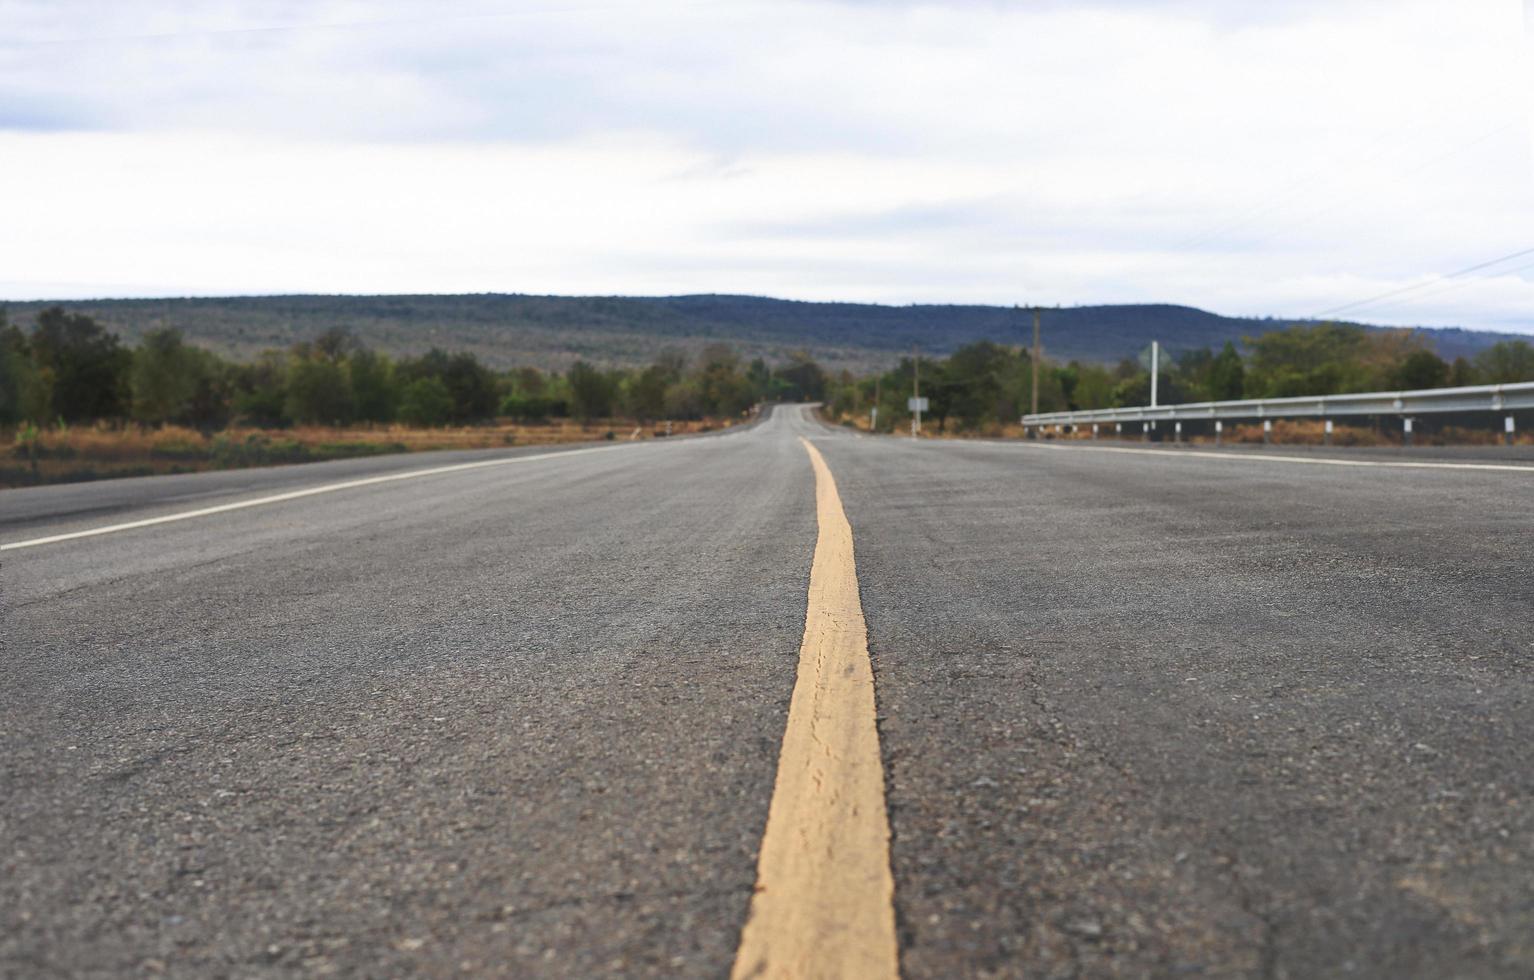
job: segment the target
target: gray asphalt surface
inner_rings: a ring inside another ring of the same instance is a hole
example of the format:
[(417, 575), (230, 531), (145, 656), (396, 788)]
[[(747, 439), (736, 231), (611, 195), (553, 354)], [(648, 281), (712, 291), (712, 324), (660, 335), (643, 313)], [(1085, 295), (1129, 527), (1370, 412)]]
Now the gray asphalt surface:
[[(854, 535), (879, 697), (903, 971), (908, 976), (1528, 976), (1534, 973), (1534, 704), (1534, 473), (1379, 469), (856, 437), (784, 409), (750, 431), (407, 480), (1, 555), (6, 675), (0, 705), (0, 964), (4, 976), (720, 975), (728, 970), (749, 900), (801, 633), (814, 532), (813, 475), (796, 436), (813, 437), (836, 475)], [(88, 485), (53, 513), (23, 490), (0, 494), (0, 542), (92, 525), (99, 502), (114, 521), (263, 493), (324, 477), (293, 467), (245, 474), (236, 488), (191, 476), (171, 488), (196, 503)], [(390, 465), (440, 465), (436, 455)]]

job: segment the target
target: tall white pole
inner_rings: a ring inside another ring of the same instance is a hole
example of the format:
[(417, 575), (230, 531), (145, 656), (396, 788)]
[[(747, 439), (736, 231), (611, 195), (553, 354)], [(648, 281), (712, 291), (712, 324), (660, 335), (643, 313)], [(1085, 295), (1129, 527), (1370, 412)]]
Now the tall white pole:
[(1159, 343), (1153, 340), (1152, 347), (1151, 382), (1151, 388), (1150, 403), (1151, 407), (1156, 407), (1158, 403), (1159, 354)]

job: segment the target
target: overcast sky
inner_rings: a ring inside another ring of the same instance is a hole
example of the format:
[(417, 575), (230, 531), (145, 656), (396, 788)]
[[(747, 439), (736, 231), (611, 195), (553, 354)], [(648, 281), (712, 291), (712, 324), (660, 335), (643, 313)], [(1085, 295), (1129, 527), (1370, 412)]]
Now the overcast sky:
[(744, 293), (854, 301), (1032, 303), (1181, 302), (1229, 314), (1309, 316), (1335, 309), (1372, 322), (1446, 324), (1534, 332), (1534, 251), (1442, 282), (1439, 277), (1534, 247), (1534, 13), (1520, 0), (1247, 1), (1239, 0), (712, 2), (253, 2), (0, 0), (0, 298), (302, 292)]

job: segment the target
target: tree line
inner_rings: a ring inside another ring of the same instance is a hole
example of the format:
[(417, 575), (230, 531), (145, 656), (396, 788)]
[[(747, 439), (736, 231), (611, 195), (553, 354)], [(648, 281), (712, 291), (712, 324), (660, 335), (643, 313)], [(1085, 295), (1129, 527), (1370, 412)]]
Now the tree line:
[[(1502, 341), (1472, 357), (1445, 362), (1421, 336), (1407, 330), (1379, 331), (1348, 324), (1300, 324), (1244, 339), (1244, 351), (1228, 341), (1219, 351), (1203, 348), (1160, 359), (1157, 400), (1163, 404), (1254, 398), (1269, 398), (1534, 381), (1534, 345), (1522, 340)], [(926, 417), (941, 430), (951, 427), (967, 430), (1016, 421), (1032, 407), (1033, 363), (1029, 350), (983, 341), (963, 346), (945, 358), (904, 359), (894, 369), (875, 376), (833, 383), (829, 396), (830, 411), (839, 417), (867, 416), (876, 405), (880, 430), (906, 424), (914, 374), (919, 374), (921, 393), (930, 403)], [(1148, 363), (1128, 358), (1112, 366), (1077, 361), (1040, 363), (1039, 408), (1043, 412), (1149, 405), (1151, 380)]]
[(40, 312), (30, 332), (0, 316), (0, 425), (61, 422), (130, 421), (151, 425), (175, 423), (210, 431), (236, 424), (271, 428), (305, 424), (402, 423), (420, 426), (478, 423), (498, 417), (535, 422), (549, 418), (599, 419), (620, 416), (641, 421), (736, 416), (762, 400), (820, 400), (826, 391), (827, 375), (807, 354), (796, 354), (776, 366), (757, 359), (746, 363), (727, 345), (709, 346), (697, 358), (667, 352), (642, 369), (606, 368), (579, 361), (562, 374), (526, 367), (497, 372), (470, 354), (433, 350), (419, 356), (394, 358), (362, 346), (347, 330), (334, 329), (282, 351), (269, 351), (250, 362), (233, 362), (189, 343), (178, 329), (150, 330), (135, 347), (89, 317), (54, 306)]
[[(134, 347), (88, 316), (53, 307), (41, 311), (29, 331), (0, 318), (0, 424), (107, 421), (186, 425), (209, 431), (235, 424), (264, 427), (398, 422), (417, 426), (463, 425), (505, 416), (521, 421), (623, 417), (643, 421), (735, 416), (758, 402), (827, 400), (836, 416), (866, 415), (877, 404), (881, 430), (908, 420), (906, 404), (918, 366), (932, 424), (970, 429), (1018, 420), (1032, 402), (1033, 370), (1028, 350), (985, 341), (965, 345), (944, 358), (904, 359), (889, 372), (858, 378), (846, 372), (832, 378), (807, 354), (791, 355), (785, 363), (746, 362), (727, 345), (711, 345), (694, 358), (667, 352), (643, 368), (607, 368), (579, 361), (562, 374), (525, 367), (496, 372), (470, 354), (433, 350), (419, 356), (394, 358), (367, 348), (342, 328), (244, 362), (231, 361), (189, 343), (176, 328), (153, 329)], [(1412, 331), (1378, 331), (1347, 324), (1301, 324), (1213, 349), (1194, 349), (1162, 360), (1157, 386), (1161, 403), (1171, 403), (1534, 381), (1534, 345), (1522, 340), (1503, 341), (1474, 356), (1446, 362)], [(1151, 374), (1143, 360), (1127, 359), (1113, 366), (1080, 361), (1040, 363), (1039, 406), (1043, 412), (1149, 404)]]

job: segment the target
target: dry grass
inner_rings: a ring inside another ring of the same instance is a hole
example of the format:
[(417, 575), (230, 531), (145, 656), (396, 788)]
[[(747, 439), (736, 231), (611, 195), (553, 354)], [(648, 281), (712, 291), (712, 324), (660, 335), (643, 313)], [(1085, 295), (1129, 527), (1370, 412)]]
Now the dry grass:
[[(1502, 444), (1503, 436), (1499, 428), (1434, 427), (1426, 420), (1419, 420), (1414, 446), (1489, 446)], [(1404, 445), (1398, 421), (1381, 428), (1349, 425), (1336, 421), (1331, 444), (1335, 446), (1377, 447)], [(1272, 444), (1321, 445), (1325, 443), (1324, 423), (1320, 420), (1274, 420)], [(922, 438), (953, 438), (1026, 439), (1024, 427), (1020, 423), (995, 424), (970, 430), (939, 432), (935, 424), (924, 423)], [(1222, 435), (1223, 444), (1262, 444), (1264, 440), (1261, 422), (1246, 424), (1227, 424)], [(1140, 423), (1125, 423), (1122, 435), (1116, 437), (1110, 422), (1100, 426), (1100, 438), (1140, 441)], [(1090, 425), (1077, 431), (1047, 432), (1047, 438), (1066, 441), (1092, 439)], [(842, 419), (839, 424), (864, 432), (870, 431), (867, 414), (860, 417)], [(1213, 433), (1189, 433), (1182, 437), (1186, 443), (1214, 445)], [(1534, 445), (1534, 432), (1525, 431), (1515, 434), (1515, 445)], [(1169, 442), (1173, 437), (1172, 423), (1161, 423), (1161, 435)], [(908, 427), (900, 427), (896, 434), (908, 434)]]
[[(415, 428), (397, 425), (276, 429), (233, 428), (210, 434), (175, 426), (158, 428), (101, 424), (39, 431), (33, 446), (20, 431), (0, 433), (0, 488), (120, 477), (202, 471), (430, 450), (496, 448), (608, 440), (651, 439), (666, 435), (666, 423), (640, 425), (631, 420), (611, 419), (582, 424), (566, 420), (527, 424), (509, 422), (454, 428)], [(736, 419), (670, 422), (672, 434), (708, 431), (736, 424)]]
[[(1503, 444), (1501, 429), (1454, 426), (1435, 427), (1428, 420), (1419, 420), (1412, 442), (1417, 446), (1490, 446)], [(1385, 425), (1373, 427), (1335, 422), (1330, 445), (1342, 447), (1388, 447), (1405, 445), (1399, 422), (1393, 420)], [(1326, 441), (1323, 420), (1274, 420), (1270, 443), (1277, 445), (1324, 445)], [(1225, 444), (1264, 444), (1264, 432), (1261, 422), (1226, 424), (1220, 440)], [(1216, 440), (1212, 432), (1184, 433), (1183, 442), (1212, 446)], [(1066, 440), (1091, 440), (1091, 433), (1089, 425), (1078, 432), (1048, 433), (1051, 438)], [(1140, 423), (1125, 423), (1122, 438), (1137, 441), (1141, 439)], [(1515, 437), (1515, 444), (1534, 445), (1534, 433), (1520, 432)], [(1160, 429), (1163, 440), (1173, 439), (1172, 423), (1163, 422)], [(1101, 426), (1102, 438), (1113, 438), (1112, 424)]]

